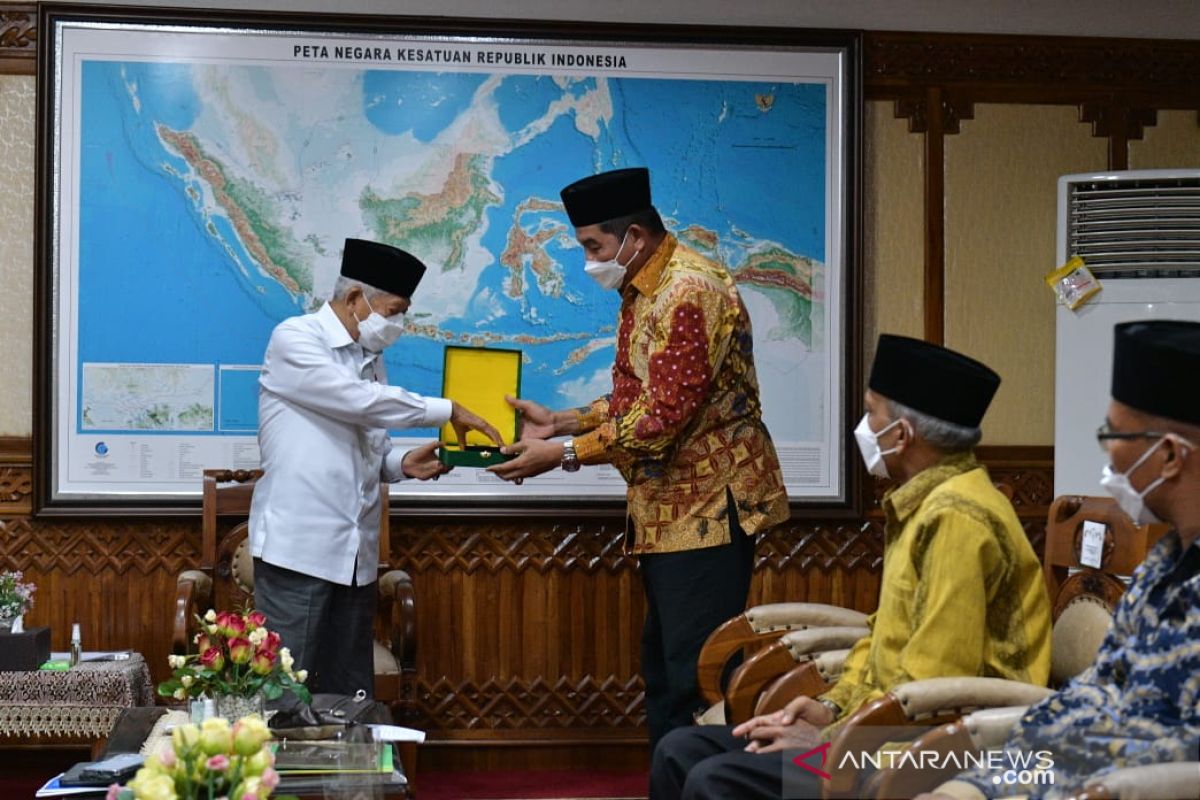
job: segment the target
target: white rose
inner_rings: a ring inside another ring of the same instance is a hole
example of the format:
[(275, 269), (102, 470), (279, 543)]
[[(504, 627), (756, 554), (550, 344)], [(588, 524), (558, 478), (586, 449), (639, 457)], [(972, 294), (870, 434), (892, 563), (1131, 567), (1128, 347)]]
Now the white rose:
[(290, 652), (289, 648), (285, 647), (281, 647), (279, 653), (280, 663), (285, 672), (291, 672), (294, 663), (294, 659)]
[(182, 685), (186, 688), (191, 687), (194, 681), (194, 677), (190, 675), (182, 676), (180, 680)]
[(179, 688), (174, 691), (172, 695), (175, 699), (180, 700), (186, 699), (186, 693), (183, 688)]
[(173, 669), (177, 669), (182, 667), (185, 665), (186, 661), (185, 657), (180, 655), (168, 655), (168, 664)]
[(300, 683), (304, 683), (308, 677), (308, 673), (306, 669), (301, 669), (295, 673), (295, 680)]
[(249, 641), (256, 646), (261, 645), (268, 635), (268, 631), (264, 628), (258, 628), (248, 634)]
[(211, 623), (215, 622), (216, 618), (216, 613), (214, 609), (209, 609), (204, 616), (205, 621)]

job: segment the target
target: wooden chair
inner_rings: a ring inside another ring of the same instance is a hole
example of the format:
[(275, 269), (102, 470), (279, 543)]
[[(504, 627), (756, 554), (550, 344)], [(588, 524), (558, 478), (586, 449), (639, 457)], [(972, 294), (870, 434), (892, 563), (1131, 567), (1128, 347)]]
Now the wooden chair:
[[(1044, 571), (1053, 606), (1051, 686), (1059, 686), (1092, 664), (1125, 587), (1122, 578), (1131, 574), (1168, 529), (1167, 525), (1136, 526), (1111, 498), (1064, 496), (1053, 502), (1048, 517)], [(939, 725), (909, 746), (919, 764), (921, 751), (976, 753), (1002, 746), (1012, 725), (1028, 706), (1052, 692), (1048, 688), (1011, 681), (983, 678), (949, 678), (907, 683), (856, 712), (832, 743), (827, 763), (838, 764), (847, 749), (862, 750), (870, 726)], [(953, 775), (937, 775), (933, 770), (881, 769), (863, 786), (857, 786), (857, 775), (834, 773), (829, 785), (829, 797), (907, 797), (933, 788)], [(1098, 565), (1086, 565), (1083, 549), (1085, 527), (1103, 533)], [(965, 715), (980, 709), (1004, 709), (990, 713)]]
[(729, 687), (737, 687), (735, 699), (740, 710), (745, 704), (747, 696), (751, 707), (767, 682), (797, 663), (792, 653), (816, 654), (799, 643), (782, 646), (788, 660), (785, 666), (778, 653), (773, 651), (768, 657), (770, 666), (764, 667), (759, 661), (750, 666), (755, 655), (791, 633), (830, 628), (855, 628), (865, 633), (866, 614), (857, 611), (830, 605), (811, 603), (775, 603), (753, 607), (723, 624), (708, 637), (698, 658), (697, 674), (701, 695), (711, 705), (696, 721), (702, 724), (725, 724), (728, 693), (721, 687), (721, 680), (735, 656), (741, 655), (750, 657), (730, 677)]
[[(192, 646), (197, 629), (196, 617), (211, 608), (232, 609), (253, 604), (253, 562), (249, 550), (247, 518), (256, 481), (263, 475), (262, 470), (204, 470), (200, 569), (185, 571), (178, 576), (173, 629), (173, 653), (186, 654)], [(414, 591), (410, 577), (404, 571), (389, 569), (388, 496), (384, 491), (380, 537), (380, 576), (378, 581), (379, 601), (375, 623), (374, 668), (374, 692), (376, 699), (389, 705), (398, 721), (404, 721), (412, 702), (412, 684), (416, 672), (415, 649), (416, 643)], [(232, 527), (221, 536), (218, 532), (218, 520), (236, 519)], [(415, 764), (406, 756), (405, 763), (411, 779)]]
[(738, 724), (760, 713), (769, 713), (782, 707), (799, 695), (817, 696), (829, 690), (841, 674), (843, 662), (854, 644), (870, 633), (866, 626), (829, 626), (790, 632), (757, 652), (736, 669), (731, 676), (726, 693), (727, 720), (729, 724)]
[[(840, 676), (844, 660), (856, 641), (869, 633), (866, 614), (849, 609), (819, 604), (783, 603), (756, 607), (726, 623), (710, 637), (701, 653), (698, 670), (702, 694), (711, 705), (696, 721), (703, 723), (737, 723), (756, 715), (777, 711), (799, 695), (817, 696), (829, 690)], [(746, 655), (746, 660), (731, 676), (723, 693), (718, 681), (730, 658), (738, 651)], [(995, 486), (1011, 503), (1014, 493), (1010, 485), (998, 481)], [(798, 632), (809, 631), (819, 627), (831, 629), (821, 636)]]

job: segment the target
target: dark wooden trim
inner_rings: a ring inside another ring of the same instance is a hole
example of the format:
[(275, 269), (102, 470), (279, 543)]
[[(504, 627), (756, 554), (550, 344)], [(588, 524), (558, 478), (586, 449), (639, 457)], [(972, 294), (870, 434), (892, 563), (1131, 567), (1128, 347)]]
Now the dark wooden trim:
[(944, 343), (945, 261), (944, 216), (944, 155), (943, 90), (935, 85), (926, 88), (925, 109), (925, 143), (924, 217), (925, 227), (923, 299), (924, 311), (924, 340), (940, 345)]
[(1054, 447), (1050, 445), (984, 445), (976, 448), (975, 452), (978, 460), (991, 466), (1052, 468), (1054, 460)]
[(31, 75), (35, 74), (37, 47), (37, 8), (35, 4), (29, 3), (14, 4), (0, 3), (0, 74), (18, 74)]
[(33, 459), (32, 455), (33, 447), (31, 438), (25, 437), (0, 436), (0, 464), (16, 466), (30, 466)]
[(1174, 98), (1186, 108), (1196, 107), (1195, 76), (1200, 74), (1200, 41), (947, 33), (867, 31), (864, 35), (865, 59), (864, 82), (875, 98), (884, 98), (893, 92), (902, 93), (914, 85), (935, 85), (969, 90), (974, 101), (984, 99), (978, 92), (1008, 92), (1028, 103), (1052, 102), (1059, 91), (1142, 94), (1149, 91)]
[(1145, 127), (1157, 124), (1157, 112), (1156, 108), (1130, 107), (1119, 102), (1105, 104), (1101, 101), (1089, 101), (1079, 104), (1079, 116), (1080, 122), (1090, 123), (1092, 127), (1092, 136), (1108, 138), (1108, 168), (1112, 170), (1121, 170), (1128, 169), (1128, 141), (1142, 139)]

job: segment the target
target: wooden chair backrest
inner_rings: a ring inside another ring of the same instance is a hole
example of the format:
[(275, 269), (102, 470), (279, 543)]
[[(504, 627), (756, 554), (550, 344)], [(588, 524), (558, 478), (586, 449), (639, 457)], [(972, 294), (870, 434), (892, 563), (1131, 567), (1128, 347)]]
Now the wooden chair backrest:
[[(245, 470), (207, 469), (203, 471), (201, 568), (212, 574), (219, 561), (219, 553), (231, 552), (248, 532), (247, 521), (255, 485), (264, 473), (261, 469)], [(381, 493), (382, 506), (379, 543), (381, 572), (390, 566), (389, 495), (385, 484)], [(218, 520), (224, 518), (241, 518), (237, 522), (218, 543)]]
[[(1138, 526), (1126, 515), (1112, 498), (1065, 495), (1055, 499), (1048, 516), (1043, 564), (1045, 578), (1056, 618), (1070, 601), (1083, 592), (1093, 592), (1114, 604), (1125, 589), (1120, 578), (1131, 575), (1157, 541), (1170, 529), (1162, 524)], [(1099, 566), (1085, 564), (1082, 560), (1085, 522), (1102, 526), (1104, 539)]]

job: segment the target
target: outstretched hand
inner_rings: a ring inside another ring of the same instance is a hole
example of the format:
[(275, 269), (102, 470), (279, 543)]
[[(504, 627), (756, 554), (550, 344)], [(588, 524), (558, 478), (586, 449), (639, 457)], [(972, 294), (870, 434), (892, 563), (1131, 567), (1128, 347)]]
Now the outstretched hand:
[(564, 447), (562, 443), (537, 439), (524, 438), (515, 443), (501, 448), (501, 452), (506, 455), (518, 455), (514, 459), (488, 468), (488, 471), (503, 479), (519, 484), (526, 478), (542, 474), (559, 466), (562, 459)]
[(479, 431), (489, 438), (498, 446), (502, 446), (504, 443), (498, 430), (484, 419), (471, 411), (456, 401), (453, 401), (450, 422), (455, 432), (459, 447), (465, 450), (467, 443), (467, 433), (471, 430)]
[(556, 429), (554, 413), (546, 407), (529, 400), (519, 399), (506, 394), (505, 400), (521, 414), (520, 439), (547, 439), (556, 435)]
[(406, 453), (401, 462), (401, 469), (406, 477), (422, 480), (437, 479), (441, 475), (450, 471), (452, 467), (442, 464), (437, 455), (437, 450), (442, 443), (438, 440), (434, 440), (411, 450)]

